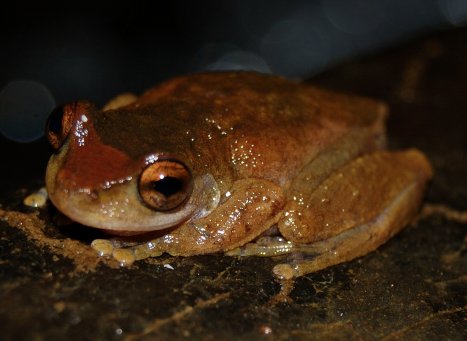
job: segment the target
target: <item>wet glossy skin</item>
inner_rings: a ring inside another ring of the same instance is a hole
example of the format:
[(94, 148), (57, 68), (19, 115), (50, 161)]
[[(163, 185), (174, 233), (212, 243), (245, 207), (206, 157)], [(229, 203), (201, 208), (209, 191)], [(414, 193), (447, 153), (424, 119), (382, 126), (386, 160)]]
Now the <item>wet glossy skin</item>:
[[(291, 252), (286, 245), (332, 245), (343, 252), (330, 260), (321, 260), (320, 268), (357, 257), (371, 251), (403, 227), (414, 215), (420, 203), (425, 183), (431, 176), (431, 167), (420, 152), (413, 150), (395, 153), (379, 151), (385, 144), (384, 121), (386, 108), (383, 104), (367, 99), (343, 95), (292, 82), (278, 77), (249, 73), (226, 72), (201, 74), (177, 78), (152, 89), (130, 104), (118, 108), (101, 111), (85, 101), (66, 106), (71, 128), (58, 151), (50, 158), (46, 178), (47, 188), (52, 202), (66, 215), (78, 222), (117, 234), (135, 234), (158, 230), (159, 236), (148, 246), (130, 248), (134, 260), (166, 252), (175, 255), (191, 255), (231, 250), (232, 254), (265, 254), (264, 247), (272, 254)], [(145, 168), (160, 160), (174, 160), (186, 166), (191, 176), (190, 191), (185, 201), (170, 210), (153, 209), (143, 200), (138, 183)], [(256, 244), (249, 243), (272, 228), (280, 238), (262, 238)]]

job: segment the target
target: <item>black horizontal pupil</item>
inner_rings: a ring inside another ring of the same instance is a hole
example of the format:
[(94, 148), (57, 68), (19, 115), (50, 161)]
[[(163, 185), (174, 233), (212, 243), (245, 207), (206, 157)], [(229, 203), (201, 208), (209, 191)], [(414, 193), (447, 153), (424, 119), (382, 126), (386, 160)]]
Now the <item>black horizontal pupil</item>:
[(60, 134), (62, 127), (63, 107), (57, 107), (50, 115), (48, 121), (48, 127), (47, 127), (49, 131), (56, 134)]
[(153, 189), (158, 192), (162, 194), (167, 198), (179, 192), (183, 189), (183, 182), (179, 179), (172, 177), (168, 176), (153, 183)]

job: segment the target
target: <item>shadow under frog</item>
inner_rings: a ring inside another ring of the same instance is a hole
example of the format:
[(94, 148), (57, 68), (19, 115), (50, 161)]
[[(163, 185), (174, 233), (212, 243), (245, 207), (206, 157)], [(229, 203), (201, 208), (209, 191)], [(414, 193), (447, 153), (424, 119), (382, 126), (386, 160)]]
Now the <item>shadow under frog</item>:
[(274, 266), (273, 273), (282, 278), (296, 277), (365, 255), (384, 243), (413, 219), (420, 206), (425, 186), (432, 175), (431, 166), (423, 154), (415, 149), (391, 152), (384, 150), (386, 105), (373, 100), (335, 93), (270, 75), (247, 72), (217, 72), (196, 74), (173, 79), (151, 89), (139, 97), (129, 96), (118, 98), (101, 111), (85, 100), (69, 104), (53, 113), (48, 121), (47, 135), (56, 152), (50, 159), (47, 169), (46, 184), (50, 199), (61, 212), (77, 222), (120, 236), (130, 236), (158, 232), (158, 237), (137, 245), (121, 248), (111, 240), (95, 240), (92, 245), (102, 255), (111, 255), (124, 264), (164, 253), (185, 256), (222, 252), (238, 256), (271, 256), (301, 252), (310, 255), (307, 260)]

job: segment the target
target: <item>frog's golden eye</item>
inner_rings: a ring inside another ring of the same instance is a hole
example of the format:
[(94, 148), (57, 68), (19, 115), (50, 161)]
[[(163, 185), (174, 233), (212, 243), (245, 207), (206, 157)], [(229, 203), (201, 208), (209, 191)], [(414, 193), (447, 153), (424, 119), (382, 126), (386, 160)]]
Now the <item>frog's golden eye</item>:
[(149, 207), (156, 210), (163, 211), (171, 210), (181, 205), (190, 196), (192, 188), (192, 178), (190, 170), (184, 164), (179, 161), (170, 159), (159, 160), (147, 166), (143, 171), (139, 180), (139, 192), (142, 199)]
[(69, 106), (65, 106), (63, 107), (58, 107), (50, 114), (46, 124), (46, 135), (49, 142), (52, 146), (56, 150), (60, 148), (64, 142), (68, 135), (71, 129), (73, 122), (73, 112)]

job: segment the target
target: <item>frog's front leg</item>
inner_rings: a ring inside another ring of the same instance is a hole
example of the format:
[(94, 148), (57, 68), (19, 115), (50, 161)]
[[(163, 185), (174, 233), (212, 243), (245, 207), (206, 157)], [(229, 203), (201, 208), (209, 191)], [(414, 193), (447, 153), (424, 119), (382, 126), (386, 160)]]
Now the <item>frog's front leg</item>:
[[(277, 254), (297, 252), (309, 254), (312, 258), (295, 264), (279, 264), (273, 269), (276, 275), (287, 278), (296, 277), (362, 256), (374, 250), (402, 229), (414, 216), (419, 207), (426, 182), (431, 178), (432, 173), (431, 166), (423, 155), (415, 149), (403, 152), (394, 152), (380, 151), (368, 154), (354, 160), (335, 171), (316, 188), (308, 193), (305, 186), (301, 192), (290, 193), (290, 199), (278, 224), (281, 235), (286, 239), (281, 243), (277, 240), (270, 244)], [(243, 255), (249, 248), (248, 254), (262, 254), (270, 247), (264, 242), (260, 248), (251, 244), (243, 248)]]
[(130, 264), (135, 260), (158, 256), (164, 252), (174, 255), (188, 256), (226, 251), (243, 245), (256, 238), (267, 229), (278, 222), (285, 203), (285, 197), (281, 188), (269, 181), (257, 179), (243, 179), (235, 182), (218, 207), (207, 216), (186, 222), (169, 233), (148, 242), (124, 248), (116, 248), (112, 242), (107, 240), (97, 240), (93, 242), (93, 247), (102, 254), (113, 255), (121, 264)]

